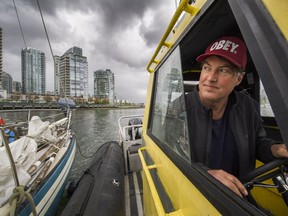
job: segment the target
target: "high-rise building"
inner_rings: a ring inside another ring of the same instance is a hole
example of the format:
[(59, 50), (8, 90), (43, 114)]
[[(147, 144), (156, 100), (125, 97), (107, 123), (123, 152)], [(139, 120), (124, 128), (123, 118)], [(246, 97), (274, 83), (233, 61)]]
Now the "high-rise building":
[(54, 63), (55, 61), (54, 70), (54, 90), (56, 95), (60, 95), (60, 89), (59, 74), (59, 69), (60, 63), (59, 65), (60, 60), (60, 56), (54, 55)]
[(12, 84), (12, 76), (9, 74), (3, 71), (2, 72), (2, 85), (3, 89), (7, 91), (7, 94), (12, 94), (13, 85)]
[(114, 103), (116, 99), (115, 92), (115, 86), (114, 73), (109, 69), (103, 70), (101, 69), (94, 72), (94, 96), (100, 99), (110, 100), (109, 101), (109, 103)]
[(82, 55), (82, 49), (74, 46), (65, 52), (64, 55), (59, 58), (58, 56), (54, 56), (56, 64), (55, 67), (55, 93), (63, 97), (74, 97), (83, 96), (83, 98), (88, 98), (88, 66), (87, 57)]
[(16, 81), (12, 81), (12, 92), (15, 93), (21, 93), (21, 82)]
[(0, 28), (0, 90), (2, 87), (2, 78), (3, 66), (2, 51), (2, 28)]
[(31, 48), (26, 48), (21, 50), (21, 65), (22, 87), (22, 93), (27, 94), (45, 94), (46, 90), (46, 76), (45, 71), (46, 73), (45, 53), (35, 49)]

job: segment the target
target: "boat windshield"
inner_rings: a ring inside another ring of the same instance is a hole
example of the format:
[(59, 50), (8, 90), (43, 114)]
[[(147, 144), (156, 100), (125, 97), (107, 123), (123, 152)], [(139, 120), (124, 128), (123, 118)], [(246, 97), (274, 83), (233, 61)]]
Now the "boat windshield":
[(155, 96), (152, 107), (152, 116), (150, 124), (150, 130), (155, 137), (162, 143), (170, 148), (187, 161), (190, 162), (190, 154), (187, 125), (187, 116), (185, 111), (183, 79), (179, 47), (178, 46), (156, 73), (155, 91), (154, 94)]

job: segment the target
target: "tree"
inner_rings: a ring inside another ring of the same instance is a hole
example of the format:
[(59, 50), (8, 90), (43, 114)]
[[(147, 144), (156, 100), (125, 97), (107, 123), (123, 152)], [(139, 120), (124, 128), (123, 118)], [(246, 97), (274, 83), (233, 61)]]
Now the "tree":
[(19, 101), (21, 96), (20, 97), (20, 93), (18, 92), (14, 92), (12, 96), (11, 95), (12, 100)]
[(88, 100), (89, 103), (94, 103), (95, 102), (93, 97), (89, 97)]
[(101, 101), (99, 97), (95, 97), (94, 101), (95, 103), (96, 104), (101, 104)]
[(33, 97), (32, 95), (32, 100), (34, 103), (34, 101), (39, 99), (39, 96), (38, 95), (34, 95)]
[(43, 98), (46, 103), (47, 103), (51, 102), (53, 98), (49, 95), (45, 95)]
[(109, 99), (106, 98), (102, 100), (102, 104), (109, 104)]
[(27, 102), (31, 102), (32, 100), (33, 95), (29, 94), (27, 94), (26, 97)]

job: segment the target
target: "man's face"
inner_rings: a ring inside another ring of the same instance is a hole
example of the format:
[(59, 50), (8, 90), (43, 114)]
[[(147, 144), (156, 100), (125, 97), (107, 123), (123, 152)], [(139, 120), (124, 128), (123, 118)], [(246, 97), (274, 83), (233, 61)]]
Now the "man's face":
[(215, 56), (211, 56), (206, 58), (203, 64), (199, 81), (199, 95), (202, 102), (206, 105), (211, 105), (217, 103), (225, 102), (228, 98), (229, 94), (233, 91), (234, 87), (238, 85), (242, 80), (244, 74), (236, 73), (232, 70), (232, 65), (227, 61), (222, 58)]

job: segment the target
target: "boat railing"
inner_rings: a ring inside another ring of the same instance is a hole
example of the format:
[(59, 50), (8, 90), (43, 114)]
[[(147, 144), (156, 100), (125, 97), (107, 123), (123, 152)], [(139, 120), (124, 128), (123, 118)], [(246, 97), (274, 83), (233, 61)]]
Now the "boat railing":
[(169, 36), (173, 31), (174, 27), (181, 16), (182, 12), (190, 13), (191, 17), (196, 15), (198, 13), (199, 9), (190, 5), (191, 0), (182, 0), (168, 26), (166, 31), (163, 36), (158, 46), (149, 63), (148, 64), (147, 69), (150, 73), (154, 72), (154, 69), (151, 68), (152, 64), (156, 64), (156, 67), (160, 61), (159, 59), (156, 59), (161, 50), (161, 49), (163, 46), (168, 48), (169, 49), (173, 46), (173, 42), (169, 41), (169, 42), (166, 41)]
[[(142, 164), (143, 176), (147, 182), (148, 186), (149, 184), (149, 188), (151, 195), (152, 203), (156, 204), (153, 206), (157, 212), (157, 215), (162, 216), (167, 215), (165, 212), (163, 205), (158, 192), (150, 171), (153, 169), (156, 169), (156, 165), (154, 164), (147, 165), (143, 155), (143, 152), (146, 150), (145, 147), (139, 149), (139, 153), (140, 159)], [(172, 212), (168, 213), (172, 215), (174, 213)]]
[[(38, 124), (33, 126), (30, 132), (30, 122), (22, 122), (11, 124), (7, 124), (2, 120), (3, 125), (0, 126), (0, 142), (2, 157), (6, 155), (8, 161), (9, 161), (11, 172), (12, 179), (8, 181), (14, 181), (15, 188), (23, 187), (25, 194), (29, 194), (34, 191), (43, 180), (46, 175), (53, 167), (52, 163), (58, 154), (61, 148), (65, 145), (66, 141), (71, 137), (68, 129), (71, 116), (69, 111), (65, 118), (61, 112), (62, 117), (56, 120), (59, 114), (55, 114), (41, 118), (37, 117), (33, 120), (33, 116), (31, 119), (32, 121), (36, 120)], [(23, 145), (28, 152), (20, 153), (25, 158), (24, 160), (19, 157), (15, 150), (18, 145), (21, 150)], [(26, 171), (25, 177), (29, 175), (31, 176), (28, 182), (24, 183), (23, 176), (23, 172), (19, 173), (19, 167), (22, 167)], [(26, 133), (22, 134), (18, 133), (20, 128), (25, 123)], [(2, 199), (1, 208), (7, 201), (5, 195)], [(14, 132), (13, 140), (10, 140), (11, 136), (10, 131)], [(49, 119), (50, 117), (52, 122), (48, 121), (41, 121), (44, 119)], [(28, 159), (30, 162), (24, 165)], [(33, 154), (35, 154), (35, 158), (33, 158)], [(28, 147), (25, 147), (26, 143)], [(36, 151), (38, 155), (36, 157)]]
[[(10, 123), (7, 122), (4, 127), (18, 126), (26, 124), (31, 120), (31, 111), (35, 111), (36, 110), (32, 110), (28, 109), (30, 110), (10, 110), (0, 111), (0, 117), (2, 113), (17, 112), (23, 112), (23, 113), (27, 112), (27, 120), (25, 121)], [(59, 112), (59, 113), (49, 115), (45, 116), (41, 116), (42, 121), (43, 120), (47, 119), (51, 119), (61, 116), (63, 116), (63, 111), (60, 111), (59, 109), (55, 109), (55, 110), (59, 110)]]
[[(141, 137), (143, 136), (136, 136), (136, 129), (142, 133), (142, 124), (128, 125), (129, 119), (137, 118), (141, 118), (141, 122), (143, 122), (143, 116), (145, 115), (141, 114), (143, 115), (134, 115), (124, 116), (120, 117), (118, 121), (119, 133), (119, 139), (120, 139), (119, 143), (122, 147), (124, 155), (125, 165), (125, 173), (128, 173), (128, 165), (129, 155), (128, 157), (129, 152), (128, 150), (132, 145), (136, 145), (141, 146), (142, 142)], [(128, 131), (130, 130), (130, 139), (128, 139), (127, 135), (129, 135)]]
[[(136, 128), (142, 129), (142, 124), (132, 125), (128, 125), (128, 122), (124, 120), (126, 119), (139, 118), (143, 119), (143, 114), (139, 115), (133, 115), (123, 116), (118, 119), (119, 135), (120, 144), (128, 141), (127, 134), (128, 136), (128, 130), (131, 129), (131, 130), (132, 135), (130, 139), (131, 140), (135, 141), (137, 139), (135, 131)], [(124, 123), (126, 123), (125, 127), (124, 124)]]
[[(3, 121), (3, 125), (0, 126), (0, 147), (5, 149), (5, 151), (9, 160), (10, 165), (13, 177), (15, 183), (15, 187), (19, 187), (19, 180), (18, 175), (16, 169), (16, 164), (12, 155), (12, 152), (9, 145), (19, 140), (23, 136), (33, 139), (37, 142), (43, 141), (41, 135), (47, 130), (46, 126), (41, 129), (37, 128), (38, 132), (36, 133), (31, 132), (29, 135), (28, 131), (29, 131), (30, 111), (28, 114), (27, 121), (14, 123), (7, 123), (7, 124)], [(52, 122), (54, 123), (49, 123), (48, 128), (53, 129), (49, 127), (57, 124), (59, 132), (60, 130), (60, 126), (66, 127), (62, 130), (67, 130), (69, 126), (71, 115), (69, 114), (63, 122), (63, 117), (57, 121)], [(52, 146), (53, 148), (52, 150), (57, 153), (60, 148), (63, 141), (58, 143), (54, 142), (57, 144), (52, 143), (44, 145), (39, 144), (37, 151), (41, 149), (46, 146)], [(60, 115), (64, 116), (62, 112), (59, 114), (55, 114), (48, 116), (39, 118), (41, 121), (45, 119), (54, 118)], [(54, 133), (55, 141), (61, 135)], [(13, 137), (11, 135), (11, 130), (13, 133)], [(45, 142), (49, 141), (44, 139)], [(10, 140), (10, 138), (13, 138), (13, 140)], [(32, 173), (27, 172), (30, 174)], [(58, 135), (58, 137), (55, 136)]]

